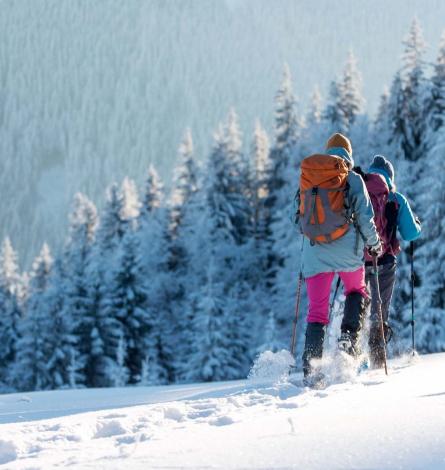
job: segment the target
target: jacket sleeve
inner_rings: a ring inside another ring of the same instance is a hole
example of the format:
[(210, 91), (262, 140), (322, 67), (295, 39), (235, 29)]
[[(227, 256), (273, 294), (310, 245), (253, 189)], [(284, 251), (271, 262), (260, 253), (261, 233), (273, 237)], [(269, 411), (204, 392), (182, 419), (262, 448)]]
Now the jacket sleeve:
[(352, 211), (355, 216), (359, 231), (364, 240), (366, 246), (376, 246), (379, 242), (379, 238), (374, 221), (374, 213), (369, 195), (363, 180), (358, 174), (351, 172), (348, 178), (350, 189), (349, 197)]
[(399, 208), (398, 209), (397, 223), (399, 232), (403, 240), (408, 241), (412, 241), (420, 237), (421, 231), (421, 226), (418, 222), (413, 212), (407, 199), (400, 193), (396, 192), (395, 194)]

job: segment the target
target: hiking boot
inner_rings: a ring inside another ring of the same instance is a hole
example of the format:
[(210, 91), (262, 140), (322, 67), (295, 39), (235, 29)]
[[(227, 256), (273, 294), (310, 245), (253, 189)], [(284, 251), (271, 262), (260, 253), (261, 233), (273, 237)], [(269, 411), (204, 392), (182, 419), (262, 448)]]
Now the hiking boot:
[(358, 338), (357, 334), (351, 333), (350, 331), (346, 331), (342, 332), (340, 337), (338, 340), (338, 349), (344, 352), (353, 357), (357, 357), (362, 353), (358, 345)]
[(321, 371), (317, 370), (313, 370), (313, 372), (309, 375), (303, 378), (303, 386), (318, 390), (322, 389), (326, 387), (326, 382), (324, 374)]
[(361, 352), (359, 338), (359, 334), (361, 330), (366, 311), (369, 304), (369, 299), (364, 298), (359, 292), (353, 292), (346, 297), (343, 320), (341, 326), (341, 335), (338, 341), (338, 345), (339, 349), (354, 357), (360, 356)]
[(305, 380), (310, 380), (310, 377), (319, 372), (318, 368), (314, 368), (311, 362), (314, 359), (322, 359), (323, 345), (325, 333), (325, 325), (321, 323), (308, 323), (306, 328), (304, 352), (302, 357), (303, 363), (303, 371)]

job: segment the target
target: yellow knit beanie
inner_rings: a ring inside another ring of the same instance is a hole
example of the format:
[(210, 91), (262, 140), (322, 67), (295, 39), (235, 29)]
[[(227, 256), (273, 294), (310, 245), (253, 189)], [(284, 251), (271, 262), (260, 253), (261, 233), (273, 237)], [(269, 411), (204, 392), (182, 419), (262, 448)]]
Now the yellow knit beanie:
[(349, 139), (343, 135), (339, 133), (335, 133), (328, 139), (327, 143), (326, 148), (327, 149), (335, 147), (341, 147), (345, 149), (351, 157), (352, 155), (352, 148), (351, 143)]

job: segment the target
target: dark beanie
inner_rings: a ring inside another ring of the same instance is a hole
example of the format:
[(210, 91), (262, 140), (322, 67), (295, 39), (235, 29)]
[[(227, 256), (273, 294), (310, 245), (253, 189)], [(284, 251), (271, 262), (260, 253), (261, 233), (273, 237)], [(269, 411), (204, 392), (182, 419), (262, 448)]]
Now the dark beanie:
[(394, 183), (394, 168), (391, 162), (381, 155), (375, 155), (372, 163), (370, 167), (370, 172), (374, 169), (379, 170), (384, 170), (387, 174), (392, 183), (393, 181)]

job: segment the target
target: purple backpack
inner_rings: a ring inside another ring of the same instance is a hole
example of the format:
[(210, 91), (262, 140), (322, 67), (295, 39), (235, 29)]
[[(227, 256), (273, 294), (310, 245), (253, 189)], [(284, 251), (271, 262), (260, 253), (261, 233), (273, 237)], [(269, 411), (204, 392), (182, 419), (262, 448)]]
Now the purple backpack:
[[(374, 212), (374, 221), (376, 225), (378, 233), (383, 245), (383, 253), (395, 256), (400, 252), (400, 245), (396, 236), (397, 226), (397, 217), (398, 205), (396, 201), (390, 200), (390, 191), (385, 179), (382, 175), (370, 173), (361, 175), (364, 180), (370, 197)], [(365, 261), (372, 261), (372, 259), (366, 251), (365, 254)]]

